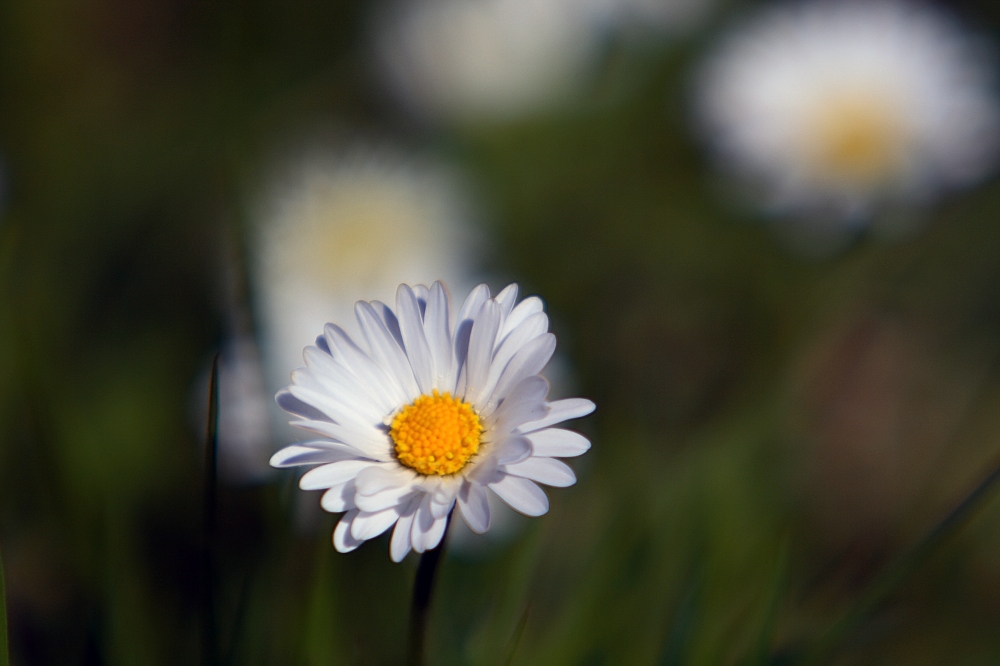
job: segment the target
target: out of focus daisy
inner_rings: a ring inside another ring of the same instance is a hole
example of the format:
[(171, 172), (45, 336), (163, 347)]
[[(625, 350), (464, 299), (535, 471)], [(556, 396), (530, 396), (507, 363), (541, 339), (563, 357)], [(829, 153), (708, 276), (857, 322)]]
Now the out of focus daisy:
[[(271, 393), (267, 390), (255, 341), (247, 337), (238, 337), (230, 340), (220, 349), (218, 373), (219, 409), (217, 427), (219, 467), (223, 479), (229, 482), (238, 483), (261, 481), (268, 475), (267, 458), (273, 450), (270, 439), (269, 414)], [(197, 426), (204, 428), (204, 413)], [(200, 406), (207, 405), (204, 399), (199, 401)]]
[(923, 203), (945, 190), (968, 185), (985, 176), (994, 164), (998, 135), (998, 106), (990, 85), (991, 73), (980, 46), (937, 11), (892, 0), (860, 0), (845, 2), (813, 2), (772, 9), (729, 34), (716, 49), (702, 72), (697, 109), (699, 121), (723, 164), (759, 185), (770, 206), (778, 212), (832, 212), (838, 216), (862, 217), (880, 203)]
[(462, 189), (455, 175), (433, 164), (408, 161), (388, 153), (357, 151), (308, 159), (274, 187), (260, 213), (252, 250), (253, 283), (262, 342), (261, 352), (272, 391), (287, 383), (289, 369), (300, 365), (302, 349), (313, 342), (327, 320), (350, 321), (357, 298), (391, 299), (398, 284), (445, 278), (464, 285), (473, 262), (473, 240), (470, 229), (465, 223), (468, 209)]
[(592, 9), (590, 0), (400, 0), (376, 22), (376, 48), (380, 64), (393, 91), (418, 114), (428, 118), (466, 123), (510, 119), (536, 112), (568, 98), (593, 68), (599, 45), (592, 22)]
[(346, 512), (332, 535), (336, 549), (344, 553), (392, 528), (390, 557), (398, 563), (411, 549), (421, 553), (437, 546), (443, 537), (450, 514), (455, 508), (472, 530), (482, 533), (490, 529), (490, 492), (524, 515), (537, 516), (548, 512), (548, 499), (537, 483), (564, 487), (576, 482), (572, 470), (556, 458), (581, 455), (591, 447), (587, 438), (554, 425), (589, 414), (595, 406), (587, 399), (547, 401), (549, 383), (539, 374), (552, 356), (556, 344), (540, 299), (532, 296), (517, 303), (517, 286), (511, 285), (492, 298), (485, 284), (473, 289), (455, 315), (448, 292), (439, 281), (431, 287), (400, 285), (393, 309), (379, 302), (358, 302), (355, 315), (363, 335), (356, 340), (335, 324), (327, 324), (321, 337), (304, 352), (306, 366), (292, 373), (292, 384), (278, 395), (278, 404), (298, 418), (292, 424), (312, 434), (313, 439), (282, 449), (270, 461), (276, 466), (319, 465), (301, 477), (300, 486), (307, 490), (324, 490), (320, 505), (329, 512)]

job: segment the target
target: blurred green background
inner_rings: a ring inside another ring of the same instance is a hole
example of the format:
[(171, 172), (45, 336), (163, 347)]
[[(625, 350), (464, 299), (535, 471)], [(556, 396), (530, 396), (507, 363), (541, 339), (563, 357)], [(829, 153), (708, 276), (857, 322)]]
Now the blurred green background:
[[(423, 126), (400, 110), (379, 85), (365, 51), (371, 9), (366, 3), (17, 0), (0, 4), (0, 544), (6, 573), (12, 658), (14, 664), (192, 664), (202, 662), (207, 598), (203, 566), (203, 440), (192, 403), (226, 332), (225, 246), (246, 249), (246, 202), (279, 147), (318, 128), (391, 140), (466, 168), (484, 207), (485, 271), (495, 289), (512, 279), (545, 299), (576, 394), (594, 399), (599, 410), (576, 426), (594, 441), (592, 452), (574, 462), (578, 485), (550, 491), (551, 512), (485, 553), (451, 552), (442, 566), (429, 643), (434, 664), (667, 664), (796, 663), (995, 463), (1000, 447), (1000, 186), (995, 179), (930, 208), (920, 231), (892, 240), (861, 233), (847, 248), (815, 260), (790, 252), (766, 222), (727, 198), (689, 125), (690, 71), (718, 27), (752, 3), (724, 3), (694, 34), (656, 41), (607, 40), (599, 66), (577, 104), (509, 122), (447, 128)], [(395, 664), (403, 659), (407, 611), (416, 558), (390, 563), (385, 536), (345, 556), (330, 546), (333, 515), (304, 530), (295, 519), (295, 502), (319, 503), (284, 473), (262, 483), (219, 488), (215, 606), (222, 664)], [(818, 661), (845, 664), (996, 664), (1000, 653), (1000, 504), (990, 500)], [(996, 32), (1000, 8), (985, 0), (946, 3), (982, 32)]]

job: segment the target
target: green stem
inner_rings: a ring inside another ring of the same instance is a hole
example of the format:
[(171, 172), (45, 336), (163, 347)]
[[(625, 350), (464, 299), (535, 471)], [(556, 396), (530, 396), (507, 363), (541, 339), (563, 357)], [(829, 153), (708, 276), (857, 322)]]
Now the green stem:
[(439, 546), (423, 553), (419, 562), (414, 584), (409, 630), (407, 663), (411, 666), (426, 666), (426, 642), (429, 613), (433, 590), (437, 572), (444, 549), (451, 518), (450, 513)]

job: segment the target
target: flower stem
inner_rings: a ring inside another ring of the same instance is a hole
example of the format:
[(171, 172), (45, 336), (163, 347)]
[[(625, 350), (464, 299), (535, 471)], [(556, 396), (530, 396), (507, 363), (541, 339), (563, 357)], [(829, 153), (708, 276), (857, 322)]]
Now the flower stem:
[(427, 629), (431, 599), (439, 563), (444, 550), (451, 519), (449, 514), (443, 535), (438, 546), (423, 553), (419, 562), (414, 583), (409, 630), (407, 663), (411, 666), (425, 666), (427, 662), (425, 658)]

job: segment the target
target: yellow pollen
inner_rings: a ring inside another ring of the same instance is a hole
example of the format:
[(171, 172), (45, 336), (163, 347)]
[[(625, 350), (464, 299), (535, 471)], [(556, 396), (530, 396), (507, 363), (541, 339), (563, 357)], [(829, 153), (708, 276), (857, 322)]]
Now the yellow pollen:
[(899, 115), (888, 103), (875, 97), (845, 95), (843, 98), (830, 100), (816, 118), (816, 132), (815, 139), (821, 168), (836, 177), (872, 183), (883, 180), (898, 167), (904, 142), (903, 130), (899, 122)]
[(435, 389), (431, 395), (422, 395), (401, 410), (393, 419), (390, 430), (398, 461), (424, 475), (447, 475), (456, 473), (462, 469), (479, 448), (482, 425), (479, 418), (470, 405), (446, 393), (441, 394)]

